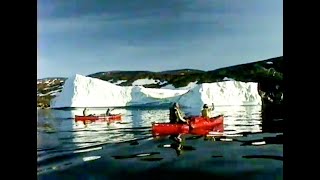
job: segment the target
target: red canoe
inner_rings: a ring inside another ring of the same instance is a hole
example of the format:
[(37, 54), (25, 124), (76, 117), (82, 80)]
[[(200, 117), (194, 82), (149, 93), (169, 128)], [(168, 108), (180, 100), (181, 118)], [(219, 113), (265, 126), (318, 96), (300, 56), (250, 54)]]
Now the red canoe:
[(77, 116), (76, 114), (75, 119), (76, 123), (78, 121), (90, 121), (94, 122), (99, 121), (112, 121), (121, 120), (122, 118), (121, 114), (116, 114), (118, 115), (104, 116), (103, 115), (97, 116)]
[(187, 124), (180, 124), (162, 123), (153, 123), (152, 126), (152, 131), (154, 135), (172, 135), (188, 133), (189, 131), (189, 125)]
[(223, 123), (224, 119), (224, 116), (219, 116), (211, 118), (204, 118), (200, 116), (190, 117), (190, 121), (189, 125), (187, 124), (183, 124), (163, 123), (153, 123), (152, 126), (152, 131), (153, 135), (167, 135), (186, 134), (188, 133), (193, 134), (205, 134), (211, 131), (219, 132), (223, 132), (224, 131), (224, 127)]
[(192, 129), (197, 129), (199, 128), (204, 129), (208, 129), (210, 130), (214, 128), (218, 130), (223, 129), (224, 116), (221, 115), (216, 117), (210, 118), (205, 118), (200, 116), (192, 117), (190, 123), (190, 127), (191, 125)]

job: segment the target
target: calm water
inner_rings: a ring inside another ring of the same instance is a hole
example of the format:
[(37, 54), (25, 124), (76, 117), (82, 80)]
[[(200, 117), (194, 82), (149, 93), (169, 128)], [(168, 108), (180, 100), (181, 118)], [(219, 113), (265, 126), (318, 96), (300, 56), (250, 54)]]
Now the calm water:
[[(262, 118), (261, 106), (231, 106), (227, 107), (217, 107), (213, 115), (225, 114), (225, 135), (218, 137), (204, 137), (197, 135), (182, 135), (183, 141), (179, 144), (166, 137), (154, 138), (151, 133), (151, 122), (168, 122), (168, 110), (163, 108), (157, 109), (136, 108), (126, 109), (117, 109), (113, 112), (125, 114), (121, 122), (109, 124), (105, 122), (93, 123), (86, 126), (81, 123), (75, 123), (73, 116), (82, 114), (82, 109), (68, 110), (38, 110), (38, 179), (122, 179), (126, 178), (135, 179), (181, 179), (185, 176), (192, 177), (235, 179), (282, 179), (283, 161), (283, 146), (281, 129), (277, 128), (282, 121), (278, 119), (274, 120)], [(89, 109), (89, 113), (102, 114), (106, 109)], [(183, 109), (188, 114), (197, 114), (191, 109)]]

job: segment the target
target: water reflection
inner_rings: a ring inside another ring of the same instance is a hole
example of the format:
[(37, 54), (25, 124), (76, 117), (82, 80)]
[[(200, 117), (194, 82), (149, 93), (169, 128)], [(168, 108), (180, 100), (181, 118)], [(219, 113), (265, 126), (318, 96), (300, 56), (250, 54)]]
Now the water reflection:
[(147, 153), (139, 153), (135, 154), (123, 155), (113, 155), (112, 157), (115, 159), (125, 159), (136, 158), (150, 156), (158, 154), (161, 154), (158, 152), (149, 152)]
[(196, 150), (196, 148), (192, 146), (188, 145), (182, 145), (182, 143), (180, 142), (174, 142), (170, 144), (162, 144), (158, 145), (158, 148), (170, 148), (174, 150), (176, 152), (177, 156), (179, 156), (185, 151), (191, 151)]
[(251, 132), (261, 132), (262, 130), (261, 126), (262, 124), (261, 109), (262, 111), (261, 106), (226, 106), (222, 107), (216, 107), (214, 114), (223, 114), (225, 117), (224, 121), (225, 125), (224, 127), (225, 131), (232, 131), (236, 133)]
[(260, 145), (273, 144), (277, 144), (282, 145), (284, 140), (283, 138), (283, 134), (279, 134), (274, 137), (264, 137), (260, 139), (248, 140), (235, 140), (235, 141), (243, 143), (241, 145), (241, 146), (245, 146)]
[[(98, 122), (92, 123), (86, 126), (80, 123), (75, 123), (72, 118), (76, 115), (82, 115), (82, 109), (62, 110), (39, 110), (38, 115), (38, 126), (45, 128), (45, 124), (40, 122), (51, 122), (51, 127), (57, 132), (53, 135), (47, 137), (43, 137), (47, 135), (42, 135), (38, 142), (44, 142), (40, 139), (46, 139), (55, 138), (55, 147), (57, 143), (61, 145), (66, 149), (75, 149), (82, 147), (89, 146), (96, 143), (111, 143), (132, 140), (146, 136), (150, 134), (151, 122), (168, 122), (169, 113), (167, 109), (142, 109), (140, 108), (128, 110), (124, 109), (118, 109), (114, 110), (114, 113), (121, 113), (123, 116), (121, 123), (112, 123), (110, 124), (102, 122)], [(214, 114), (222, 114), (225, 116), (224, 123), (225, 133), (228, 134), (236, 133), (255, 132), (261, 131), (261, 126), (262, 122), (261, 115), (261, 106), (227, 106), (223, 107), (217, 107), (213, 113)], [(90, 114), (101, 114), (105, 112), (105, 109), (101, 108), (89, 108)], [(209, 134), (207, 132), (194, 132), (194, 134), (203, 135)], [(135, 129), (135, 128), (147, 127), (145, 129)], [(129, 128), (125, 132), (124, 128)]]
[(252, 159), (259, 159), (257, 158), (264, 159), (271, 159), (283, 161), (283, 157), (281, 156), (267, 155), (245, 155), (247, 156), (243, 156), (243, 158)]
[[(74, 118), (75, 115), (81, 115), (83, 109), (61, 110), (53, 110), (47, 109), (38, 111), (38, 166), (40, 166), (41, 171), (45, 168), (54, 168), (57, 164), (71, 166), (77, 163), (83, 163), (83, 157), (91, 157), (99, 156), (104, 157), (100, 152), (112, 149), (108, 146), (117, 147), (126, 144), (129, 149), (138, 148), (138, 149), (149, 148), (151, 151), (140, 153), (113, 153), (113, 159), (136, 159), (143, 161), (164, 161), (167, 156), (165, 156), (166, 150), (162, 151), (152, 148), (155, 143), (157, 148), (165, 148), (173, 150), (179, 156), (185, 152), (199, 151), (197, 144), (200, 141), (207, 143), (213, 147), (209, 141), (214, 141), (213, 144), (218, 143), (233, 144), (238, 143), (238, 146), (255, 146), (251, 144), (264, 141), (267, 145), (272, 144), (283, 144), (282, 136), (254, 138), (254, 140), (240, 139), (255, 133), (261, 133), (264, 126), (261, 114), (261, 106), (226, 106), (224, 107), (217, 107), (211, 116), (222, 114), (225, 116), (224, 121), (224, 126), (225, 132), (219, 134), (209, 131), (194, 131), (190, 134), (182, 135), (183, 142), (177, 142), (169, 139), (169, 136), (163, 137), (154, 137), (161, 140), (156, 142), (152, 137), (151, 128), (151, 122), (169, 122), (169, 110), (165, 108), (158, 109), (154, 108), (144, 109), (146, 108), (117, 109), (113, 112), (123, 114), (121, 123), (111, 123), (109, 124), (102, 122), (91, 123), (86, 126), (80, 123), (75, 123)], [(90, 114), (103, 114), (106, 110), (102, 108), (93, 109), (89, 109)], [(225, 154), (207, 154), (208, 157), (219, 158), (225, 157)], [(43, 130), (47, 127), (49, 123), (55, 133), (49, 133)], [(255, 154), (245, 154), (246, 158), (253, 158)], [(186, 114), (192, 114), (192, 110), (185, 109)], [(270, 131), (272, 126), (268, 126)]]
[(141, 161), (159, 161), (164, 159), (165, 158), (157, 157), (149, 157), (147, 158), (140, 158)]
[[(168, 110), (164, 109), (140, 109), (140, 108), (131, 111), (132, 117), (131, 115), (131, 120), (133, 124), (133, 127), (151, 127), (151, 122), (168, 122), (169, 116)], [(130, 117), (127, 118), (130, 120)]]

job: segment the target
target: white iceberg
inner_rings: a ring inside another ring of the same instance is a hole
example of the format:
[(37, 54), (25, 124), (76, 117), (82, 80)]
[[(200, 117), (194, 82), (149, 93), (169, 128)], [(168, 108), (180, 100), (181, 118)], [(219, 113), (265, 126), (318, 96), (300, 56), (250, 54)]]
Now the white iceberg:
[(226, 82), (195, 84), (189, 89), (179, 88), (181, 89), (168, 89), (146, 88), (139, 86), (127, 86), (125, 87), (116, 85), (109, 82), (76, 74), (75, 76), (67, 79), (61, 93), (51, 101), (51, 108), (76, 107), (117, 107), (140, 106), (153, 106), (170, 104), (176, 102), (185, 107), (201, 107), (205, 103), (210, 104), (214, 103), (217, 106), (242, 105), (261, 105), (261, 98), (258, 92), (258, 84), (254, 82), (224, 81)]

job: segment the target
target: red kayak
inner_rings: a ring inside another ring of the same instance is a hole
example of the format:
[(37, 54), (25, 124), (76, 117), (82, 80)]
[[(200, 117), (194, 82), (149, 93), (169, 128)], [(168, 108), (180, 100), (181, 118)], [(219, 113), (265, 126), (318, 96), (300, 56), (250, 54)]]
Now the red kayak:
[(118, 115), (104, 116), (103, 115), (97, 116), (77, 116), (76, 114), (75, 119), (76, 122), (81, 121), (85, 122), (86, 121), (96, 122), (97, 121), (112, 121), (121, 120), (122, 118), (121, 114), (116, 114)]
[(204, 118), (200, 116), (195, 116), (190, 118), (189, 124), (184, 124), (164, 123), (153, 123), (152, 126), (152, 131), (153, 135), (166, 135), (187, 134), (187, 133), (194, 134), (206, 134), (210, 132), (211, 131), (219, 132), (223, 132), (224, 131), (224, 127), (223, 122), (225, 117), (221, 115), (216, 117), (210, 118)]

